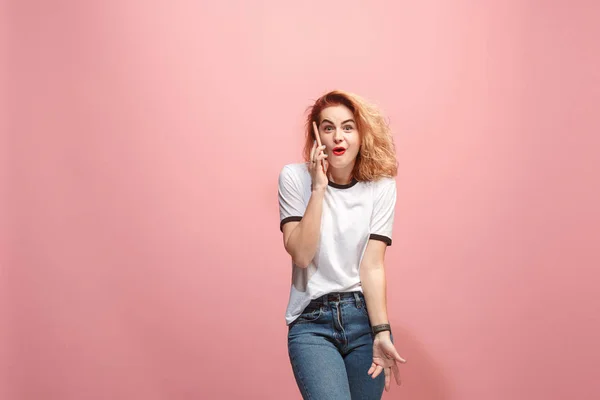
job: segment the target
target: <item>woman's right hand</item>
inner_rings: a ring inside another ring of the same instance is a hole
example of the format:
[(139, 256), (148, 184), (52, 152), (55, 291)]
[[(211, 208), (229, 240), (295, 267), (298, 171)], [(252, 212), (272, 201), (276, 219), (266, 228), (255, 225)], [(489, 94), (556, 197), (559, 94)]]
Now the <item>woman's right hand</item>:
[[(324, 151), (327, 146), (318, 146), (316, 139), (311, 150), (309, 165), (309, 170), (312, 181), (312, 190), (326, 190), (328, 183), (328, 179), (326, 174), (328, 166), (327, 160), (327, 155)], [(313, 121), (313, 128), (317, 139), (319, 134), (315, 123)]]

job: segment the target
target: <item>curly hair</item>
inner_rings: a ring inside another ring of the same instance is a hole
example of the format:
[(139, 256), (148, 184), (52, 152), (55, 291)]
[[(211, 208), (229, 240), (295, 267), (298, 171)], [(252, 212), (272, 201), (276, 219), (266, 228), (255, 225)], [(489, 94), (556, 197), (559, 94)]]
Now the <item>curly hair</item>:
[(369, 103), (358, 95), (339, 90), (335, 90), (325, 94), (316, 100), (314, 104), (307, 109), (308, 114), (305, 127), (306, 140), (304, 148), (304, 157), (306, 161), (310, 161), (310, 154), (314, 141), (313, 121), (319, 125), (319, 120), (322, 110), (330, 106), (344, 105), (352, 111), (356, 122), (361, 144), (353, 171), (353, 177), (358, 181), (373, 181), (383, 177), (396, 177), (398, 164), (396, 158), (394, 141), (390, 128), (380, 110), (374, 105)]

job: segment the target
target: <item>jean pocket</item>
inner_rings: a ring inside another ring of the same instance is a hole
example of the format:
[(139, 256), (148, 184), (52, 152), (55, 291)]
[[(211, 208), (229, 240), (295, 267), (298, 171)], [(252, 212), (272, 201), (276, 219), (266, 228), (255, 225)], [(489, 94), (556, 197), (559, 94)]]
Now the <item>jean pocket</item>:
[(367, 317), (369, 316), (368, 311), (368, 310), (365, 303), (363, 301), (360, 306), (356, 306), (358, 307), (362, 315), (366, 316)]
[(319, 308), (308, 311), (304, 311), (294, 322), (295, 323), (305, 323), (314, 322), (318, 320), (321, 316), (323, 313), (323, 309), (324, 308), (320, 307)]

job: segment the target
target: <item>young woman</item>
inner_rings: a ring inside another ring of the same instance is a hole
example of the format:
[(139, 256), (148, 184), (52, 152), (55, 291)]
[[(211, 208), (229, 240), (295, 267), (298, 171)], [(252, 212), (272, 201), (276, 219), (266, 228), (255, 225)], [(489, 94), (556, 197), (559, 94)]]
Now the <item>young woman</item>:
[(380, 399), (384, 389), (389, 390), (392, 372), (400, 385), (397, 362), (406, 362), (396, 351), (387, 315), (384, 258), (386, 247), (392, 244), (392, 230), (396, 197), (395, 179), (397, 168), (393, 138), (383, 117), (377, 109), (356, 95), (341, 91), (332, 91), (319, 98), (309, 110), (306, 126), (305, 163), (285, 165), (279, 176), (279, 196), (280, 224), (285, 248), (292, 258), (292, 285), (286, 316), (289, 355), (295, 378), (303, 398), (323, 400), (352, 399)]

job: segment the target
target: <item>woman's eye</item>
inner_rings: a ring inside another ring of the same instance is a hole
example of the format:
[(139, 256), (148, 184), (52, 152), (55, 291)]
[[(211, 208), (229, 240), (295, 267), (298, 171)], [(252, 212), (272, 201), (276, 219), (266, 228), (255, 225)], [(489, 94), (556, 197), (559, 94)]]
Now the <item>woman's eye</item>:
[(333, 128), (330, 126), (326, 126), (325, 129), (326, 132), (331, 130)]
[(353, 126), (349, 125), (348, 125), (343, 128), (346, 130), (352, 130), (353, 128)]

